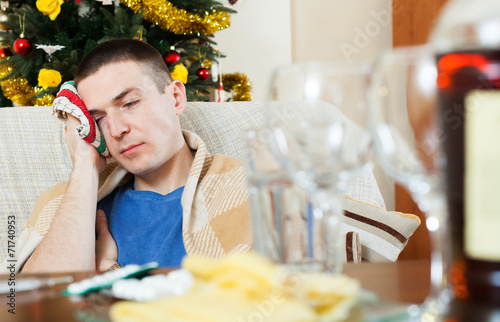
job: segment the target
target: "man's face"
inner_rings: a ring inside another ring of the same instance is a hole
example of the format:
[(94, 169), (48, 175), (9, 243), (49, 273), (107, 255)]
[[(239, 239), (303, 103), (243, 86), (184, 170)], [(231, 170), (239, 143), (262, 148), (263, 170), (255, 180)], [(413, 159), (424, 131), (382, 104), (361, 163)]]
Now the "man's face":
[(106, 65), (90, 76), (82, 80), (78, 85), (78, 91), (87, 108), (96, 120), (102, 132), (111, 155), (126, 169), (136, 175), (140, 176), (161, 174), (162, 169), (167, 170), (168, 162), (181, 148), (185, 144), (177, 117), (182, 113), (185, 103), (185, 97), (182, 83), (174, 81), (165, 88), (165, 92), (161, 93), (152, 79), (147, 76), (147, 69), (135, 62), (125, 61)]

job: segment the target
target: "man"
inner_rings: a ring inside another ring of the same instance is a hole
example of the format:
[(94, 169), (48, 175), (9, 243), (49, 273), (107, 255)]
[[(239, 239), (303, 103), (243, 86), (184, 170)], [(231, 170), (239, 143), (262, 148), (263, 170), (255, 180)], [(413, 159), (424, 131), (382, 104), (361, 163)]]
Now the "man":
[[(107, 163), (93, 146), (79, 138), (75, 130), (79, 123), (76, 118), (68, 115), (66, 141), (73, 163), (73, 169), (67, 185), (58, 185), (42, 195), (38, 201), (31, 219), (20, 240), (26, 240), (20, 247), (35, 248), (23, 268), (23, 272), (105, 270), (119, 264), (140, 263), (156, 260), (163, 266), (178, 266), (185, 254), (202, 254), (216, 258), (250, 248), (250, 230), (248, 220), (243, 165), (236, 159), (219, 155), (210, 156), (202, 140), (193, 133), (181, 130), (179, 118), (186, 105), (185, 86), (179, 81), (173, 80), (160, 54), (152, 47), (142, 41), (129, 39), (116, 39), (101, 44), (86, 55), (80, 64), (75, 75), (75, 85), (85, 105), (98, 124), (110, 153), (116, 161)], [(52, 222), (45, 238), (36, 235), (30, 228), (48, 220)]]

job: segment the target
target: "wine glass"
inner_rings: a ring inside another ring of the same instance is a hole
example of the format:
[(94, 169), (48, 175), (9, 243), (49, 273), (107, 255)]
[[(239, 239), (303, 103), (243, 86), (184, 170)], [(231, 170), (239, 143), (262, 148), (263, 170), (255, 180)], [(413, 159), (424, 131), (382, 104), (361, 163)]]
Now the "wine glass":
[(379, 164), (386, 173), (407, 188), (420, 210), (426, 214), (426, 225), (430, 235), (431, 247), (431, 292), (422, 306), (418, 318), (427, 321), (436, 321), (445, 311), (451, 296), (446, 285), (446, 265), (448, 261), (445, 255), (448, 239), (447, 209), (444, 194), (443, 169), (446, 163), (441, 146), (444, 137), (438, 113), (436, 80), (437, 76), (435, 57), (430, 47), (426, 45), (396, 48), (382, 52), (375, 64), (370, 91), (370, 100), (369, 127), (373, 135), (375, 150)]
[(251, 217), (256, 250), (280, 262), (304, 269), (322, 270), (334, 273), (340, 273), (342, 257), (341, 241), (343, 194), (348, 193), (352, 183), (367, 172), (370, 167), (371, 136), (364, 126), (364, 116), (360, 118), (363, 125), (358, 125), (344, 115), (357, 113), (363, 116), (367, 109), (366, 97), (369, 81), (370, 65), (366, 63), (322, 62), (306, 62), (278, 68), (272, 77), (269, 99), (266, 103), (267, 127), (246, 132), (244, 138), (247, 163)]
[(345, 62), (337, 61), (329, 62), (314, 61), (294, 64), (276, 69), (272, 79), (268, 103), (268, 123), (270, 128), (280, 128), (287, 133), (287, 138), (297, 154), (293, 159), (299, 168), (308, 168), (310, 174), (323, 172), (322, 176), (332, 174), (340, 179), (339, 183), (346, 183), (364, 173), (371, 165), (371, 137), (366, 128), (365, 114), (368, 109), (366, 98), (368, 87), (370, 82), (371, 64), (364, 62)]

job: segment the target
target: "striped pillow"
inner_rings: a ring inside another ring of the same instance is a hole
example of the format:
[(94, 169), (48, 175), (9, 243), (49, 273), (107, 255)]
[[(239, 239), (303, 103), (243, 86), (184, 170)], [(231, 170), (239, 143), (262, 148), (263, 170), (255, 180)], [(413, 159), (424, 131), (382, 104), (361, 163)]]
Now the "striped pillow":
[(345, 240), (344, 247), (345, 251), (345, 255), (344, 262), (351, 263), (358, 263), (362, 261), (361, 250), (361, 245), (359, 235), (357, 232), (349, 231), (345, 234), (344, 242)]
[(389, 211), (374, 205), (356, 200), (346, 196), (344, 208), (343, 231), (346, 235), (346, 252), (347, 250), (347, 236), (350, 231), (359, 234), (361, 245), (362, 260), (372, 262), (392, 262), (396, 261), (400, 253), (405, 247), (410, 236), (413, 234), (420, 224), (420, 220), (418, 216), (396, 212)]

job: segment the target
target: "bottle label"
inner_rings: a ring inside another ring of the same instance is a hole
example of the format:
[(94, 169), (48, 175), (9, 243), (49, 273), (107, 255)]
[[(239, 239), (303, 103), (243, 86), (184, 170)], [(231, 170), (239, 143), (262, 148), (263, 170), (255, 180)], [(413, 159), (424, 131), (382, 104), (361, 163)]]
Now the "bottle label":
[(500, 261), (500, 127), (500, 91), (488, 90), (474, 90), (467, 94), (465, 101), (465, 186), (464, 197), (465, 225), (464, 230), (465, 253), (469, 258), (488, 261)]

